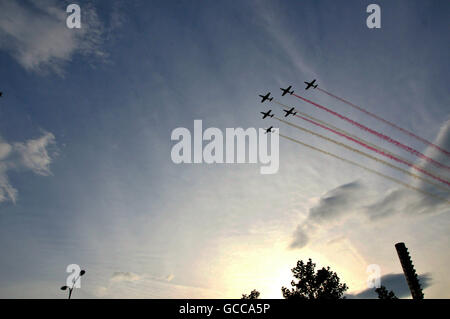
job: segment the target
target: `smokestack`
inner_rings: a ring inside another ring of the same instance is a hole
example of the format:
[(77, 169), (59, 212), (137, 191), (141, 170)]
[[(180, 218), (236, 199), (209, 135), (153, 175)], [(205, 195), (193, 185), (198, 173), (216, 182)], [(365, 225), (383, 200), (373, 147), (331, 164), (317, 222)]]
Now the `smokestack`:
[(395, 244), (396, 249), (400, 260), (401, 265), (413, 299), (424, 299), (424, 295), (420, 286), (419, 280), (410, 257), (408, 250), (403, 242)]

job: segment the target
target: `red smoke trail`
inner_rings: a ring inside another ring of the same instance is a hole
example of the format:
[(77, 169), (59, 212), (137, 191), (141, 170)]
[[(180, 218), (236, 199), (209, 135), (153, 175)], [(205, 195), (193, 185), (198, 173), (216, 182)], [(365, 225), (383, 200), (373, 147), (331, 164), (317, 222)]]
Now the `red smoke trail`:
[(339, 142), (333, 139), (312, 131), (305, 128), (292, 123), (281, 119), (274, 116), (274, 118), (288, 125), (296, 128), (302, 131), (318, 137), (340, 146), (345, 148), (351, 151), (371, 159), (379, 163), (381, 163), (389, 167), (397, 170), (408, 175), (421, 180), (430, 184), (447, 192), (450, 190), (439, 183), (437, 183), (428, 179), (423, 176), (415, 174), (408, 170), (399, 167), (394, 165), (389, 162), (359, 150), (341, 142)]
[(315, 147), (279, 133), (278, 134), (282, 137), (304, 146), (308, 148), (312, 149), (321, 153), (340, 160), (344, 162), (348, 163), (380, 176), (406, 187), (417, 191), (423, 194), (428, 195), (437, 199), (450, 203), (450, 201), (446, 199), (431, 193), (424, 190), (403, 182), (397, 179), (387, 175), (383, 174), (368, 167), (352, 161), (334, 154), (329, 152)]
[(439, 162), (406, 145), (385, 135), (367, 127), (349, 118), (327, 108), (323, 106), (309, 100), (296, 94), (292, 94), (302, 100), (311, 104), (336, 116), (348, 122), (385, 140), (392, 144), (393, 144), (411, 153), (412, 154), (424, 159), (432, 163), (437, 166), (447, 169), (450, 169), (450, 167)]
[(450, 183), (446, 180), (432, 174), (422, 168), (402, 159), (371, 146), (354, 138), (323, 125), (305, 117), (298, 115), (295, 116), (306, 121), (325, 129), (354, 142), (364, 147), (384, 156), (401, 163), (405, 165), (409, 166), (441, 182), (450, 186)]
[[(408, 160), (377, 145), (371, 143), (342, 129), (336, 127), (331, 124), (318, 119), (308, 114), (302, 112), (295, 108), (296, 113), (316, 122), (356, 139), (368, 145), (378, 149), (386, 153), (397, 157), (405, 161), (409, 162)], [(423, 180), (437, 187), (444, 189), (446, 192), (448, 189), (439, 183), (439, 185), (429, 180), (414, 174), (408, 171), (401, 169), (386, 162), (378, 158), (373, 157), (368, 154), (352, 148), (351, 150), (358, 153), (391, 167), (395, 167), (395, 169), (402, 171), (402, 172)], [(341, 143), (321, 135), (305, 129), (298, 126), (290, 122), (284, 121), (287, 124), (314, 135), (318, 136), (334, 143), (342, 146), (346, 148), (351, 148), (346, 145), (341, 145)], [(278, 104), (282, 108), (288, 111), (291, 107), (280, 102), (274, 99), (274, 103)], [(443, 177), (444, 179), (448, 180), (447, 178)]]
[(345, 103), (350, 106), (357, 109), (362, 112), (370, 116), (403, 132), (410, 136), (415, 138), (420, 141), (444, 153), (448, 156), (450, 155), (450, 152), (419, 136), (407, 130), (402, 128), (395, 124), (376, 115), (366, 110), (361, 107), (356, 105), (325, 90), (318, 87), (317, 90), (318, 90), (340, 101)]

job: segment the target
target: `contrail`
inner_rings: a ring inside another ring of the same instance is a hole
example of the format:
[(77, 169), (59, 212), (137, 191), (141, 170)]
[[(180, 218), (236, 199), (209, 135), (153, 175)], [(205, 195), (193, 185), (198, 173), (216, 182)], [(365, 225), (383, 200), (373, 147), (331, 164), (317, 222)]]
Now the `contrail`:
[[(400, 159), (404, 162), (408, 162), (408, 166), (412, 167), (414, 164), (409, 161), (408, 160), (377, 145), (363, 139), (344, 130), (336, 127), (324, 121), (318, 119), (308, 114), (302, 112), (297, 109), (294, 111), (308, 118), (313, 121), (320, 123), (334, 130), (353, 138), (358, 140), (361, 142), (378, 149), (392, 156), (396, 157)], [(274, 99), (273, 103), (277, 103), (281, 108), (285, 108), (289, 110), (291, 107), (280, 102)], [(430, 173), (430, 171), (423, 168), (421, 168), (429, 173), (425, 175), (431, 176), (434, 173)], [(446, 180), (445, 177), (444, 180)]]
[[(330, 138), (297, 125), (276, 117), (273, 118), (281, 122), (313, 135), (326, 140), (361, 155), (383, 164), (387, 166), (409, 175), (415, 178), (419, 179), (432, 185), (448, 192), (450, 190), (426, 178), (394, 165), (388, 162), (383, 160), (361, 151), (350, 146)], [(445, 183), (450, 186), (450, 182)], [(445, 182), (444, 180), (441, 182)]]
[[(379, 149), (386, 153), (391, 154), (389, 155), (395, 156), (405, 161), (409, 161), (400, 156), (389, 151), (379, 146), (361, 138), (344, 130), (332, 125), (332, 124), (326, 122), (316, 118), (306, 113), (301, 112), (297, 109), (294, 111), (312, 120), (322, 124), (328, 127), (347, 135), (364, 143), (371, 146)], [(288, 111), (291, 107), (287, 105), (283, 104), (276, 100), (272, 102), (279, 104), (282, 108), (286, 108)]]
[(385, 140), (392, 144), (393, 144), (411, 153), (432, 163), (437, 166), (447, 169), (450, 169), (450, 167), (439, 162), (404, 144), (385, 135), (367, 127), (351, 119), (321, 105), (307, 99), (296, 94), (292, 94), (302, 100), (313, 105), (334, 115), (348, 122)]
[(392, 181), (403, 186), (421, 193), (435, 198), (446, 202), (450, 205), (450, 201), (446, 199), (418, 188), (405, 183), (395, 178), (386, 175), (367, 167), (352, 161), (339, 156), (332, 153), (315, 147), (279, 133), (278, 134), (282, 137), (289, 140), (306, 147), (322, 153), (340, 160), (347, 163), (361, 168), (367, 171)]
[(376, 148), (370, 146), (351, 137), (320, 124), (301, 116), (297, 115), (296, 116), (306, 121), (323, 128), (345, 138), (354, 142), (364, 147), (393, 160), (406, 165), (415, 169), (437, 180), (450, 186), (450, 184), (447, 180), (443, 179), (438, 176), (434, 175), (420, 167), (407, 161), (405, 161), (393, 155), (384, 152)]
[(352, 103), (329, 92), (325, 90), (318, 87), (317, 90), (318, 90), (344, 103), (380, 121), (391, 126), (404, 133), (440, 151), (444, 153), (448, 156), (450, 155), (450, 152), (427, 140), (395, 124), (368, 111), (363, 108)]

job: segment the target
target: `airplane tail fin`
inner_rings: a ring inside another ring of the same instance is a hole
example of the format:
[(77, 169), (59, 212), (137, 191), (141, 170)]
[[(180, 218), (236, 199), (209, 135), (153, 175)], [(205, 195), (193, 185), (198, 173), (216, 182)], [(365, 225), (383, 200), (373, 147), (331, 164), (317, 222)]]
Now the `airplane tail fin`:
[(294, 94), (294, 92), (293, 90), (290, 94), (292, 94), (290, 95)]
[(272, 101), (273, 99), (273, 97), (268, 100)]
[(317, 84), (313, 87), (316, 88), (317, 88), (318, 84)]

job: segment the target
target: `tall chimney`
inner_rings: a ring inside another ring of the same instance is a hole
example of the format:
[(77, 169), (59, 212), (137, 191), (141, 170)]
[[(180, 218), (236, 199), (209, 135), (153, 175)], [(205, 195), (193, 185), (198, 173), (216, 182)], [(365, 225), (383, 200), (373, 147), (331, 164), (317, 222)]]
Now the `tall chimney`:
[(400, 260), (401, 265), (413, 299), (424, 299), (424, 295), (421, 288), (418, 278), (409, 254), (408, 250), (403, 242), (395, 244), (396, 249)]

